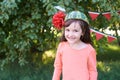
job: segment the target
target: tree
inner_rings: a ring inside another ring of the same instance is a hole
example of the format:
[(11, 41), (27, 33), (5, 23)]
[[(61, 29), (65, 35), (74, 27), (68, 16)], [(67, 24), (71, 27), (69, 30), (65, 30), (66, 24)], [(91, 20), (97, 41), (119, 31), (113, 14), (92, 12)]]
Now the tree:
[[(23, 65), (28, 62), (30, 62), (30, 61), (34, 55), (38, 54), (41, 59), (42, 59), (42, 54), (44, 51), (49, 49), (53, 47), (56, 40), (56, 36), (54, 34), (55, 30), (51, 28), (51, 23), (49, 23), (50, 14), (52, 13), (52, 10), (49, 14), (45, 8), (47, 8), (47, 6), (43, 6), (46, 4), (39, 0), (2, 0), (0, 3), (0, 46), (0, 55), (2, 62), (1, 66), (5, 65), (4, 64), (16, 61), (21, 65)], [(30, 60), (28, 60), (29, 58)]]
[[(34, 60), (32, 60), (35, 55), (38, 54), (38, 58), (42, 59), (42, 55), (44, 51), (55, 47), (58, 40), (58, 37), (56, 33), (60, 31), (55, 30), (52, 25), (51, 22), (52, 17), (57, 10), (53, 7), (58, 5), (65, 8), (67, 12), (66, 13), (73, 10), (79, 10), (85, 13), (89, 18), (89, 20), (92, 26), (94, 26), (95, 29), (100, 30), (98, 29), (103, 29), (103, 32), (109, 25), (111, 29), (116, 31), (115, 37), (119, 38), (118, 35), (117, 30), (120, 30), (120, 23), (119, 25), (120, 17), (116, 11), (119, 9), (120, 5), (119, 6), (120, 2), (119, 0), (113, 1), (115, 0), (66, 0), (68, 1), (64, 0), (0, 0), (0, 58), (2, 62), (1, 66), (2, 66), (7, 63), (16, 62), (17, 62), (21, 65), (23, 65), (28, 62), (32, 62)], [(104, 16), (99, 16), (97, 20), (93, 21), (90, 18), (88, 14), (88, 10), (89, 11), (105, 12), (107, 11), (111, 12), (113, 17), (110, 21), (104, 20), (106, 19), (102, 17)], [(119, 44), (120, 43), (120, 39), (118, 39)], [(98, 46), (101, 44), (95, 44)]]

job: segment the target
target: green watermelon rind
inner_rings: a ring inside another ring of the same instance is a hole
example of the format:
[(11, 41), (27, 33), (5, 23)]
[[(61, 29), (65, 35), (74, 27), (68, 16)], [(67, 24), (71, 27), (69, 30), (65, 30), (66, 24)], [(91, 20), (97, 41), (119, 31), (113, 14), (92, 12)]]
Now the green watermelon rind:
[(89, 23), (86, 15), (83, 13), (79, 11), (73, 11), (69, 13), (68, 13), (65, 18), (65, 22), (66, 21), (70, 19), (80, 19), (88, 23)]

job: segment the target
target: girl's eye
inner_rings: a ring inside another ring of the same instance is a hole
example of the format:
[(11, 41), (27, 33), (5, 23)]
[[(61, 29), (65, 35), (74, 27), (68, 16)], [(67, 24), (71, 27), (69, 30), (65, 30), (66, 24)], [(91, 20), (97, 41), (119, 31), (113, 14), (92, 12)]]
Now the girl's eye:
[(74, 32), (78, 32), (78, 30), (74, 30)]
[(69, 31), (69, 29), (65, 29), (65, 31)]

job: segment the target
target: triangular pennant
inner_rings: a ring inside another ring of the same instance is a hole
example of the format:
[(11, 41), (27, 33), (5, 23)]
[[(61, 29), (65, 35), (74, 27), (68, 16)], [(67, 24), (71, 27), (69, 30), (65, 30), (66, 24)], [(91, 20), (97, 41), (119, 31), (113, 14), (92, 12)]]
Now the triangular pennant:
[(104, 34), (98, 32), (94, 33), (96, 34), (96, 40), (100, 40), (104, 35)]
[(53, 7), (61, 11), (65, 12), (66, 10), (60, 6), (57, 6)]
[(92, 20), (95, 20), (98, 16), (100, 13), (96, 12), (89, 12), (91, 11), (88, 12)]
[(110, 20), (111, 16), (111, 13), (109, 12), (105, 12), (107, 13), (102, 13), (102, 15), (104, 15), (107, 20)]
[(111, 36), (107, 36), (108, 41), (109, 43), (113, 41), (114, 39), (115, 41), (115, 37)]

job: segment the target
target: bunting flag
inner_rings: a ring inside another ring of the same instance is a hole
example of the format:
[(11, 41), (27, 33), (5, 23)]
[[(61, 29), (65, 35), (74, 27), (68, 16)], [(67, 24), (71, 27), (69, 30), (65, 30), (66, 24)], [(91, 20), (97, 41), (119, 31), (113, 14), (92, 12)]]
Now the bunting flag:
[(95, 20), (98, 16), (100, 13), (96, 12), (89, 12), (91, 11), (88, 12), (92, 20)]
[(57, 6), (53, 7), (61, 11), (66, 12), (66, 10), (60, 6)]
[(107, 13), (102, 13), (103, 17), (104, 15), (106, 19), (109, 20), (110, 20), (111, 16), (111, 13), (109, 12), (105, 12)]
[(104, 35), (104, 34), (98, 32), (94, 33), (96, 34), (96, 40), (100, 40)]
[(96, 40), (99, 40), (105, 36), (107, 36), (107, 39), (109, 43), (115, 40), (116, 38), (116, 37), (105, 34), (100, 32), (93, 29), (90, 29), (90, 32), (94, 32), (96, 37)]
[[(90, 11), (88, 12), (92, 20), (94, 20), (98, 17), (100, 13), (98, 12), (94, 12)], [(105, 12), (101, 14), (108, 20), (112, 19), (111, 18), (111, 12)], [(120, 10), (116, 12), (118, 13), (119, 14), (120, 14)]]
[(111, 36), (107, 36), (107, 39), (109, 43), (115, 40), (115, 37)]

